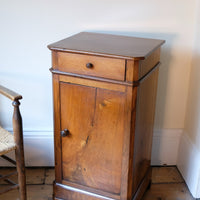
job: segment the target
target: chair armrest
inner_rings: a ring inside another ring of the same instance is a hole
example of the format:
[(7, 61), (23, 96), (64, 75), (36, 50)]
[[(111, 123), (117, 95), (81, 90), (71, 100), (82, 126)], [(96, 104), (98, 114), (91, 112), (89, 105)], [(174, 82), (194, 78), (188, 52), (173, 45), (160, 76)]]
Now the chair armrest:
[(15, 101), (23, 98), (22, 97), (22, 96), (15, 92), (7, 88), (0, 85), (0, 94), (4, 95), (5, 96), (13, 101)]

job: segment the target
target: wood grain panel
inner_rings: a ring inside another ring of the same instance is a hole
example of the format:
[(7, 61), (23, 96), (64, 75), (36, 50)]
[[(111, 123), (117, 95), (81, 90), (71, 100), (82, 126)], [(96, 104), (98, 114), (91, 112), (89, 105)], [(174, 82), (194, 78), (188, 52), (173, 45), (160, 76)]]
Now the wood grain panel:
[(124, 101), (125, 103), (124, 93), (107, 90), (98, 89), (77, 85), (62, 83), (60, 84), (61, 91), (61, 125), (62, 129), (67, 128), (70, 132), (70, 136), (62, 139), (62, 159), (63, 179), (69, 181), (82, 185), (93, 188), (116, 194), (120, 194), (121, 166), (123, 141), (124, 121)]
[(135, 136), (133, 162), (133, 171), (135, 175), (133, 181), (133, 193), (135, 193), (148, 170), (150, 166), (151, 154), (152, 142), (153, 130), (154, 120), (155, 102), (156, 98), (157, 84), (158, 68), (152, 72), (145, 80), (141, 82), (140, 86), (138, 87), (137, 96), (136, 118), (135, 131)]
[(100, 81), (96, 80), (91, 80), (82, 78), (67, 76), (64, 75), (60, 76), (60, 81), (68, 83), (70, 83), (82, 85), (93, 87), (105, 89), (110, 90), (122, 92), (125, 92), (126, 88), (126, 86), (124, 85), (122, 85)]
[[(68, 53), (58, 52), (58, 69), (61, 71), (74, 73), (86, 75), (108, 78), (117, 80), (121, 80), (123, 81), (125, 77), (125, 59), (108, 58), (97, 56), (93, 56), (77, 54)], [(93, 64), (92, 65), (91, 68), (87, 68), (87, 66), (85, 66), (89, 63)]]
[(97, 91), (96, 106), (95, 123), (94, 130), (95, 134), (93, 146), (91, 149), (94, 149), (97, 160), (101, 160), (100, 167), (98, 167), (98, 163), (93, 161), (93, 164), (97, 166), (94, 168), (94, 172), (98, 173), (101, 178), (99, 184), (103, 186), (102, 190), (114, 193), (115, 194), (120, 194), (121, 184), (120, 185), (121, 180), (122, 162), (122, 155), (124, 135), (124, 119), (125, 109), (124, 111), (125, 103), (125, 94), (123, 93), (113, 91), (98, 89)]
[(140, 61), (139, 70), (139, 79), (146, 74), (157, 64), (158, 64), (158, 63), (160, 59), (160, 48), (159, 48), (151, 54), (144, 60)]
[(131, 150), (132, 150), (134, 145), (132, 139), (134, 139), (132, 136), (131, 131), (132, 127), (131, 126), (131, 122), (133, 110), (134, 109), (132, 103), (132, 98), (136, 98), (135, 94), (134, 94), (133, 90), (137, 89), (132, 87), (127, 87), (126, 90), (126, 104), (125, 109), (124, 124), (125, 122), (124, 129), (124, 142), (123, 147), (122, 166), (122, 172), (121, 185), (121, 189), (120, 200), (126, 200), (131, 198), (132, 192), (131, 182), (133, 178), (132, 167), (132, 163), (133, 163), (131, 155)]
[[(60, 83), (61, 95), (61, 130), (68, 129), (70, 134), (69, 136), (62, 138), (62, 161), (63, 179), (66, 180), (81, 184), (84, 184), (85, 180), (84, 179), (85, 173), (84, 175), (86, 169), (79, 160), (83, 153), (87, 150), (89, 137), (90, 133), (91, 135), (94, 118), (95, 98), (96, 92), (96, 88), (74, 85), (75, 84)], [(85, 160), (90, 156), (91, 152), (87, 152)]]
[(58, 69), (58, 59), (57, 52), (56, 51), (52, 51), (52, 65), (53, 69)]
[(139, 77), (139, 72), (138, 74), (139, 70), (139, 65), (140, 65), (139, 61), (127, 60), (126, 67), (126, 82), (133, 83), (134, 81), (138, 81)]

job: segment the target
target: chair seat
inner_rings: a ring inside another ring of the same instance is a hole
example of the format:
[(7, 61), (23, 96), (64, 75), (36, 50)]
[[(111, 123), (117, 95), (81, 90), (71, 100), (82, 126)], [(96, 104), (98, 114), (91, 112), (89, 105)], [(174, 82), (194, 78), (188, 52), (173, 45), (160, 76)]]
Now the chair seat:
[(15, 149), (16, 149), (16, 145), (14, 141), (14, 137), (13, 134), (12, 134), (0, 126), (0, 156), (9, 152)]

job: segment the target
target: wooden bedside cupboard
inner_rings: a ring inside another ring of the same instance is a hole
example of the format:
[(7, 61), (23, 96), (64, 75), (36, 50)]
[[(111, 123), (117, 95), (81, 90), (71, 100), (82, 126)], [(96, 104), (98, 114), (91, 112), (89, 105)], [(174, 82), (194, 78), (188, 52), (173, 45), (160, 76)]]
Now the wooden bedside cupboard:
[(160, 48), (164, 41), (160, 40), (139, 38), (104, 34), (82, 32), (73, 36), (50, 45), (48, 47), (52, 52), (52, 68), (50, 69), (53, 75), (54, 122), (55, 166), (54, 199), (59, 200), (140, 200), (151, 182), (151, 169), (150, 165), (154, 116), (158, 73), (160, 54)]

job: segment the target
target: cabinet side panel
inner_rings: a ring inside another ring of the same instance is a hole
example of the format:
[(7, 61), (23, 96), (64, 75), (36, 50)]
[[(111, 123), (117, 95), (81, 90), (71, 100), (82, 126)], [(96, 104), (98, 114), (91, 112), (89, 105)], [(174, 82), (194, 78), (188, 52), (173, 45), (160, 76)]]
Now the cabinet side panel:
[(159, 62), (160, 56), (160, 48), (159, 48), (156, 50), (151, 54), (144, 60), (140, 61), (139, 72), (139, 78), (140, 78), (146, 74)]
[(136, 115), (135, 132), (134, 145), (133, 168), (133, 194), (135, 193), (148, 171), (150, 166), (151, 155), (152, 143), (153, 129), (154, 123), (155, 103), (156, 99), (157, 83), (158, 72), (158, 68), (150, 73), (140, 84), (137, 91)]

